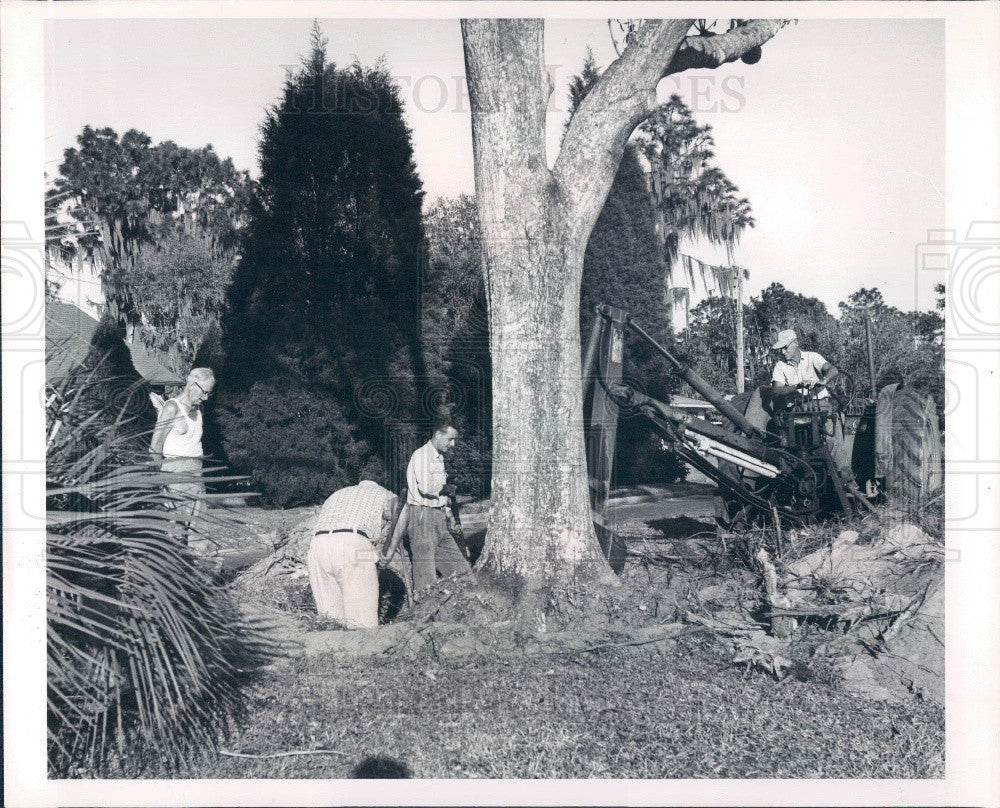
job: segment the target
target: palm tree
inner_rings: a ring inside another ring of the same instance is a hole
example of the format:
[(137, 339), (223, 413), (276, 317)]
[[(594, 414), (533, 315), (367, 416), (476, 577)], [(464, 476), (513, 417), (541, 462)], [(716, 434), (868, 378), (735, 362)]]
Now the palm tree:
[(147, 434), (133, 415), (143, 388), (101, 375), (101, 366), (80, 370), (47, 389), (47, 591), (49, 764), (51, 775), (105, 772), (114, 759), (120, 772), (129, 755), (153, 752), (176, 767), (193, 751), (212, 746), (242, 706), (241, 673), (267, 656), (267, 645), (236, 609), (227, 591), (213, 581), (213, 572), (185, 546), (183, 524), (172, 516), (183, 498), (165, 487), (171, 476), (146, 461)]
[(651, 184), (661, 212), (668, 262), (676, 259), (681, 237), (704, 238), (713, 244), (725, 246), (730, 252), (745, 229), (754, 225), (749, 199), (738, 196), (739, 189), (713, 161), (714, 139), (709, 125), (701, 125), (696, 122), (691, 111), (679, 96), (673, 95), (640, 127), (638, 137), (651, 170)]

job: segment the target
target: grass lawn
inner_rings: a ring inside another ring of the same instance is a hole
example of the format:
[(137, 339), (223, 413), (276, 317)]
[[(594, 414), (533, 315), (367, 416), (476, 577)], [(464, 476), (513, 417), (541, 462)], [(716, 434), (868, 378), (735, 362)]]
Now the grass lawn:
[(344, 658), (328, 654), (298, 659), (266, 673), (252, 686), (249, 715), (222, 747), (229, 751), (263, 754), (295, 750), (332, 749), (337, 753), (249, 759), (207, 754), (181, 772), (169, 773), (149, 763), (125, 776), (211, 778), (335, 778), (370, 776), (376, 756), (415, 777), (557, 778), (580, 777), (634, 778), (731, 777), (917, 778), (943, 777), (944, 717), (942, 709), (916, 702), (903, 706), (859, 699), (820, 683), (787, 679), (780, 684), (760, 674), (744, 674), (705, 650), (681, 644), (664, 654), (636, 648), (557, 656), (448, 659)]

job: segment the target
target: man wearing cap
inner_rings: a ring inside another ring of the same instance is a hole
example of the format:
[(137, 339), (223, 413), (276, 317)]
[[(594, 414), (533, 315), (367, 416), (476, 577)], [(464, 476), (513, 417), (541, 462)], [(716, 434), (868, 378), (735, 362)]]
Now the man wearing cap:
[(777, 340), (772, 349), (779, 352), (782, 358), (775, 366), (772, 372), (773, 393), (777, 395), (787, 395), (802, 386), (816, 389), (816, 398), (820, 400), (829, 398), (829, 392), (826, 388), (826, 384), (839, 375), (839, 371), (818, 353), (799, 349), (796, 331), (787, 329), (780, 332)]
[(317, 518), (307, 560), (310, 583), (318, 614), (338, 620), (349, 628), (375, 628), (378, 624), (378, 578), (376, 563), (379, 557), (375, 547), (381, 547), (393, 524), (398, 497), (371, 480), (362, 480), (359, 484), (338, 490), (325, 501)]
[(852, 478), (841, 425), (826, 385), (839, 375), (839, 370), (817, 352), (800, 350), (796, 332), (790, 328), (780, 332), (772, 349), (779, 352), (782, 358), (776, 364), (772, 372), (772, 394), (776, 396), (788, 395), (803, 387), (808, 389), (823, 408), (834, 414), (826, 423), (827, 434), (831, 438), (830, 443), (831, 454), (842, 475)]

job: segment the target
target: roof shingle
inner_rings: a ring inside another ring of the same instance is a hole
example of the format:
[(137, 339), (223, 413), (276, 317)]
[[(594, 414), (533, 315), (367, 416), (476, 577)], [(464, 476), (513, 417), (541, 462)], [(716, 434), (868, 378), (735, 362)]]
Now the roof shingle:
[[(47, 301), (45, 313), (46, 341), (46, 377), (50, 382), (64, 377), (75, 367), (83, 365), (95, 346), (95, 338), (98, 334), (99, 322), (74, 305), (60, 301)], [(137, 342), (130, 344), (122, 342), (128, 349), (133, 367), (138, 374), (151, 384), (159, 386), (184, 384), (182, 378), (161, 364), (145, 346)]]

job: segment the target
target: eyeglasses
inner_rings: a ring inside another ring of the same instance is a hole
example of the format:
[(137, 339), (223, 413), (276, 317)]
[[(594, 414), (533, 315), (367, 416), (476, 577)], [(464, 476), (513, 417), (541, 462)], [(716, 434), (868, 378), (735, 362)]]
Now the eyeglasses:
[(192, 380), (192, 382), (202, 393), (204, 397), (209, 398), (214, 394), (214, 390), (206, 390), (196, 381)]

